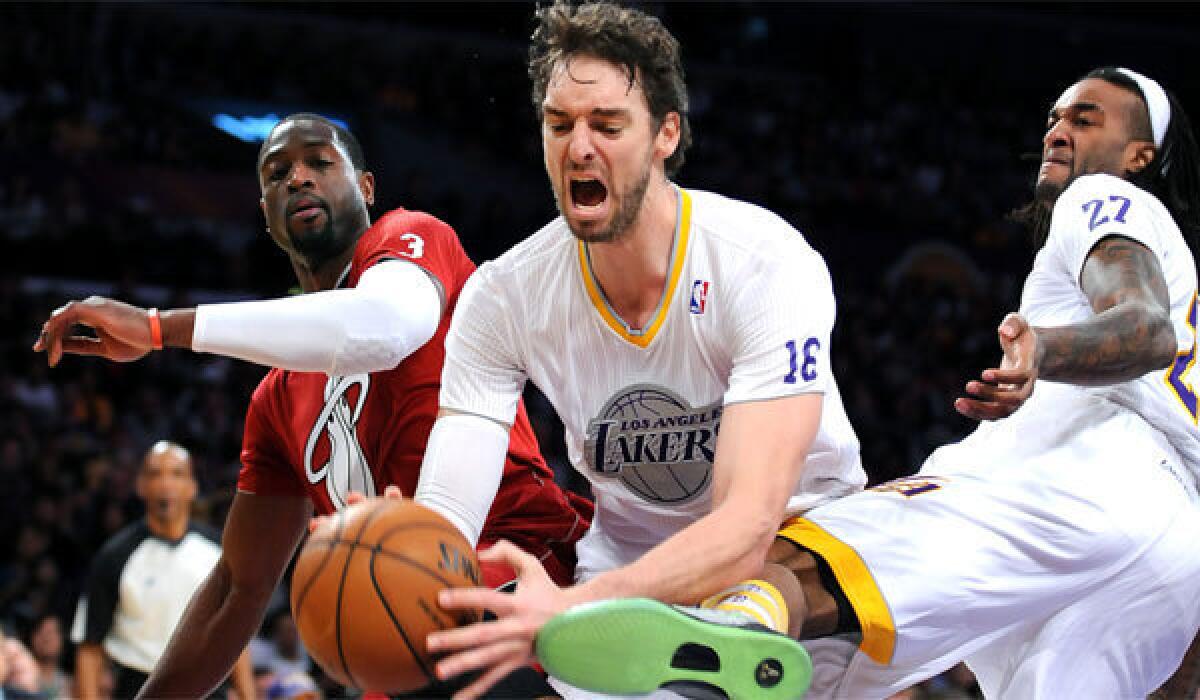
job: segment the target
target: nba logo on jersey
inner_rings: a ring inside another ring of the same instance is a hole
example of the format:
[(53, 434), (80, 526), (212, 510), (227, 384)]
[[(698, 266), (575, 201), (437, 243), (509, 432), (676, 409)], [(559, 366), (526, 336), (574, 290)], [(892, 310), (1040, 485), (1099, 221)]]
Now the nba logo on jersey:
[(690, 310), (692, 314), (703, 314), (706, 307), (707, 297), (709, 286), (709, 282), (704, 280), (695, 280), (693, 284), (690, 306)]

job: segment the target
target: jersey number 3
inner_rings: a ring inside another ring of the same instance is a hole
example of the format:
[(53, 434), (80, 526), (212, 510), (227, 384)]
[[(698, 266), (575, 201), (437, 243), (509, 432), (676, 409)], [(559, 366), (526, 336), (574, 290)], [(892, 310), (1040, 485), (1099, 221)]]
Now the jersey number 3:
[(398, 237), (408, 243), (408, 251), (398, 251), (402, 254), (413, 259), (418, 259), (423, 256), (424, 248), (424, 241), (420, 236), (414, 233), (408, 232)]
[(1166, 377), (1166, 381), (1171, 390), (1175, 393), (1195, 423), (1200, 412), (1196, 393), (1187, 377), (1195, 362), (1197, 349), (1195, 339), (1197, 316), (1197, 299), (1194, 294), (1188, 313), (1187, 320), (1193, 334), (1193, 345), (1186, 353), (1178, 353)]
[(802, 345), (803, 361), (799, 362), (797, 345), (795, 340), (789, 340), (784, 344), (789, 353), (789, 370), (783, 379), (784, 383), (793, 384), (797, 381), (796, 376), (798, 371), (804, 381), (811, 382), (817, 378), (816, 363), (816, 353), (819, 348), (819, 342), (816, 338), (810, 337)]

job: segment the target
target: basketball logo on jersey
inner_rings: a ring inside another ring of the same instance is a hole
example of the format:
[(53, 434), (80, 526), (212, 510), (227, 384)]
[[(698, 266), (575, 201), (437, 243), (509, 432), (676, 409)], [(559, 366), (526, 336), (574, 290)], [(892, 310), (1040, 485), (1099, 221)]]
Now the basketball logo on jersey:
[(366, 373), (342, 377), (329, 377), (324, 388), (324, 406), (311, 430), (305, 446), (304, 459), (305, 472), (310, 483), (316, 484), (324, 480), (333, 506), (339, 510), (345, 507), (349, 491), (357, 491), (369, 497), (376, 496), (374, 481), (358, 440), (356, 427), (368, 394), (370, 379)]
[(709, 281), (696, 279), (693, 284), (691, 298), (689, 308), (692, 314), (704, 314), (706, 307), (709, 288)]
[(648, 502), (677, 504), (691, 501), (706, 492), (711, 481), (713, 460), (722, 409), (720, 402), (694, 409), (685, 400), (667, 389), (652, 385), (636, 385), (622, 390), (605, 404), (597, 418), (589, 422), (585, 447), (585, 459), (593, 472), (601, 477), (617, 479), (636, 495)]

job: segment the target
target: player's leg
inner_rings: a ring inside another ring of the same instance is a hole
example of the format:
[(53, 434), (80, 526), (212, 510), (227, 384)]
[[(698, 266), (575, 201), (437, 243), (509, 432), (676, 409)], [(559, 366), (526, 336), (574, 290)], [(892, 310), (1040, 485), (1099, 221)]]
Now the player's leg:
[[(806, 590), (800, 625), (824, 633), (829, 626), (828, 603), (821, 593), (844, 598), (850, 609), (843, 633), (852, 634), (854, 622), (861, 634), (857, 652), (830, 675), (843, 677), (821, 692), (847, 697), (886, 696), (940, 672), (1033, 618), (1046, 618), (1124, 567), (1131, 554), (1111, 541), (1111, 521), (1096, 503), (1107, 490), (1075, 482), (1096, 476), (1094, 468), (1063, 478), (1064, 467), (1051, 456), (1045, 464), (1017, 464), (1003, 478), (991, 479), (975, 474), (907, 480), (833, 502), (789, 523), (779, 534), (797, 546), (790, 559), (806, 563), (793, 571)], [(760, 650), (785, 646), (759, 629), (748, 629), (745, 615), (730, 620), (706, 619), (702, 611), (686, 611), (650, 603), (615, 601), (592, 605), (572, 641), (589, 650), (567, 652), (567, 658), (585, 659), (597, 682), (620, 668), (614, 661), (645, 664), (651, 681), (667, 678), (677, 650), (687, 646), (718, 650), (743, 637), (741, 646)], [(812, 560), (819, 581), (821, 564), (828, 565), (827, 581), (814, 587)], [(671, 628), (667, 646), (651, 648), (664, 637), (650, 632), (661, 628)], [(709, 676), (719, 688), (734, 680)]]
[[(957, 662), (955, 642), (967, 642), (973, 631), (940, 641), (940, 648), (915, 651), (897, 641), (897, 606), (902, 620), (918, 621), (941, 610), (955, 596), (947, 592), (956, 586), (944, 572), (954, 569), (961, 537), (974, 547), (971, 535), (938, 519), (944, 509), (931, 504), (928, 498), (946, 499), (944, 486), (913, 483), (909, 494), (899, 490), (859, 493), (813, 511), (808, 519), (789, 521), (779, 534), (786, 542), (775, 544), (770, 553), (776, 564), (784, 564), (803, 591), (800, 601), (790, 601), (791, 631), (804, 635), (837, 633), (859, 634), (859, 653), (830, 655), (838, 668), (827, 673), (829, 684), (820, 693), (886, 696)], [(650, 684), (677, 677), (679, 662), (674, 653), (684, 648), (719, 649), (750, 633), (764, 634), (760, 625), (752, 627), (742, 609), (721, 618), (702, 610), (679, 609), (646, 601), (604, 601), (550, 622), (539, 637), (538, 654), (552, 674), (584, 687), (611, 692), (635, 692), (631, 689), (603, 685), (608, 677), (618, 677), (623, 664), (638, 664)], [(731, 695), (749, 695), (749, 689), (730, 687), (731, 679), (708, 675), (709, 681)], [(908, 664), (903, 673), (892, 672), (897, 645), (910, 663), (921, 653), (925, 664)], [(741, 640), (740, 647), (762, 649), (783, 644), (750, 637)], [(852, 686), (842, 685), (841, 676), (848, 666), (856, 670)], [(908, 554), (905, 549), (914, 539), (935, 541)], [(973, 500), (970, 481), (953, 489)], [(653, 633), (662, 627), (673, 630), (668, 637)], [(931, 493), (919, 500), (914, 498), (920, 488)], [(928, 586), (926, 578), (942, 579)]]
[[(822, 506), (784, 528), (780, 535), (828, 566), (833, 582), (820, 585), (827, 594), (844, 596), (862, 633), (858, 651), (836, 671), (844, 677), (827, 692), (846, 697), (886, 696), (943, 671), (965, 657), (1026, 629), (1029, 620), (1044, 620), (1098, 588), (1134, 562), (1157, 533), (1169, 525), (1186, 499), (1173, 475), (1157, 466), (1165, 454), (1130, 430), (1118, 430), (1122, 441), (1098, 440), (1092, 453), (1075, 444), (1027, 456), (1013, 464), (986, 464), (987, 455), (975, 453), (971, 471), (903, 480)], [(604, 632), (606, 639), (590, 648), (593, 667), (615, 657), (659, 665), (650, 678), (662, 678), (670, 661), (644, 651), (648, 644), (641, 635)], [(680, 630), (679, 644), (707, 646), (725, 644), (732, 634), (716, 621), (675, 609), (658, 621)], [(619, 618), (638, 619), (632, 604), (620, 601), (598, 604), (589, 611), (588, 624)], [(803, 619), (820, 609), (806, 593)], [(1200, 542), (1200, 531), (1186, 524), (1186, 536)], [(802, 583), (812, 567), (806, 565), (795, 572)], [(1098, 437), (1111, 437), (1105, 425)]]
[[(1127, 544), (1140, 553), (1130, 564), (1096, 590), (1053, 615), (1029, 635), (1013, 639), (1006, 645), (981, 650), (968, 659), (988, 697), (1056, 698), (1061, 697), (1144, 697), (1163, 684), (1178, 666), (1200, 626), (1200, 551), (1196, 546), (1200, 513), (1185, 504), (1172, 519), (1161, 522), (1167, 528), (1156, 532), (1135, 523)], [(1155, 505), (1168, 510), (1180, 506), (1183, 500), (1164, 492)]]

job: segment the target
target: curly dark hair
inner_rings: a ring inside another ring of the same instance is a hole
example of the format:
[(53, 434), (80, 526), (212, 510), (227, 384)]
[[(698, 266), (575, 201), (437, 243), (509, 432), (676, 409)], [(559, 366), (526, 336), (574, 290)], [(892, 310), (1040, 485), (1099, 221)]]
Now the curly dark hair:
[(670, 111), (678, 113), (680, 118), (680, 139), (675, 152), (664, 161), (667, 176), (673, 176), (684, 163), (686, 151), (692, 140), (688, 116), (688, 97), (679, 44), (657, 17), (608, 2), (589, 2), (577, 5), (561, 0), (537, 10), (538, 25), (532, 36), (527, 68), (532, 82), (532, 102), (539, 115), (553, 69), (561, 61), (577, 55), (593, 56), (623, 67), (628, 71), (630, 88), (639, 80), (657, 129)]

